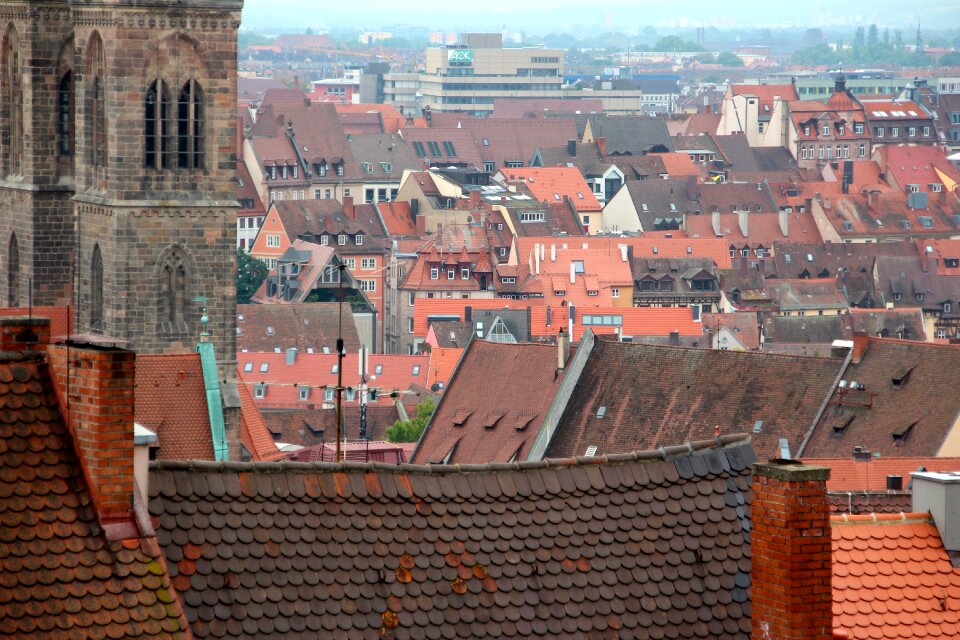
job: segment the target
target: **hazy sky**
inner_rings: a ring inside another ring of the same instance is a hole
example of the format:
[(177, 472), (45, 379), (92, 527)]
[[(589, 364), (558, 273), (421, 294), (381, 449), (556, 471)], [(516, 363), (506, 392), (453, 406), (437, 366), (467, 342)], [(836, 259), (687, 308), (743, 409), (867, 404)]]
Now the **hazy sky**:
[(541, 32), (563, 28), (572, 31), (613, 29), (631, 32), (648, 25), (656, 27), (732, 26), (741, 27), (762, 26), (839, 27), (875, 23), (880, 26), (913, 30), (918, 20), (925, 28), (954, 28), (960, 26), (960, 2), (947, 0), (909, 3), (898, 0), (791, 2), (732, 0), (689, 0), (677, 3), (643, 0), (607, 0), (597, 3), (586, 0), (532, 0), (525, 2), (510, 0), (467, 1), (463, 0), (360, 0), (335, 2), (311, 0), (245, 0), (244, 27), (256, 30), (286, 28), (301, 30), (306, 27), (370, 29), (400, 24), (436, 29), (458, 30), (507, 26), (507, 30)]

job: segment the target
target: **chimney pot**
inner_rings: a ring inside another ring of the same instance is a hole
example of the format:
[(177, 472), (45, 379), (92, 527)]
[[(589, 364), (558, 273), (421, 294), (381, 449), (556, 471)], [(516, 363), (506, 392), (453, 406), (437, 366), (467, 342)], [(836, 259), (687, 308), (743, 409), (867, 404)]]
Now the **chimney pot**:
[(869, 341), (869, 336), (865, 333), (855, 333), (853, 337), (853, 353), (851, 362), (858, 365), (861, 361), (863, 356), (867, 349)]
[(558, 360), (557, 369), (562, 371), (565, 367), (570, 353), (570, 346), (569, 337), (562, 328), (561, 328), (558, 334), (557, 342), (558, 348)]
[(350, 219), (355, 219), (356, 216), (353, 198), (352, 196), (343, 196), (343, 208), (345, 216)]

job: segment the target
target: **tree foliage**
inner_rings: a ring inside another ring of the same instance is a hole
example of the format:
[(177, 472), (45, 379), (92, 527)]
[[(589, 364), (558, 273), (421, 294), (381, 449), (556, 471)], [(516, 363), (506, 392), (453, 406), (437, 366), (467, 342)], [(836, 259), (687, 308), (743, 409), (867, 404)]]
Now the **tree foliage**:
[(671, 35), (660, 38), (654, 45), (653, 50), (663, 52), (682, 52), (703, 51), (702, 47), (693, 42), (686, 41), (679, 37)]
[(731, 52), (723, 52), (717, 55), (717, 63), (727, 67), (744, 67), (744, 61)]
[(435, 406), (432, 400), (426, 399), (418, 404), (416, 410), (416, 414), (407, 420), (399, 420), (386, 430), (386, 439), (390, 442), (414, 442), (418, 441), (432, 414)]
[(237, 250), (237, 304), (249, 304), (251, 298), (267, 277), (269, 269), (263, 262), (251, 256), (241, 248)]

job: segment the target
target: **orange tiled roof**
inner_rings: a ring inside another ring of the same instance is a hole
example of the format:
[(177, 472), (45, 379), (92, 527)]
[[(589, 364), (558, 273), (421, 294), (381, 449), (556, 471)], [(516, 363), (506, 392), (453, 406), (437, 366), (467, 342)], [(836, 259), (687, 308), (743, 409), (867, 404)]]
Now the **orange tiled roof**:
[(199, 353), (180, 355), (139, 355), (136, 360), (135, 421), (157, 434), (159, 447), (156, 458), (163, 460), (188, 460), (192, 459), (213, 460), (214, 456), (206, 393)]
[(667, 174), (672, 177), (695, 176), (700, 176), (703, 172), (690, 158), (689, 153), (679, 152), (666, 153), (658, 154), (665, 167)]
[(927, 471), (944, 472), (960, 470), (960, 457), (929, 457), (925, 458), (913, 457), (877, 457), (867, 461), (859, 461), (849, 457), (843, 458), (806, 458), (805, 463), (828, 467), (831, 471), (827, 486), (828, 491), (836, 492), (843, 491), (885, 491), (887, 476), (900, 476), (903, 480), (903, 488), (907, 490), (911, 472), (918, 471), (922, 468)]
[(33, 308), (23, 307), (10, 307), (0, 308), (0, 317), (23, 316), (31, 315), (38, 318), (49, 318), (51, 322), (50, 331), (51, 337), (59, 337), (68, 335), (71, 331), (73, 324), (73, 317), (72, 307), (64, 306), (38, 306)]
[(753, 95), (758, 97), (760, 105), (760, 110), (762, 115), (772, 114), (774, 107), (774, 96), (778, 97), (782, 100), (795, 101), (799, 99), (793, 84), (777, 84), (763, 85), (743, 84), (739, 85), (735, 84), (731, 88), (733, 95)]
[(960, 570), (954, 569), (930, 516), (927, 512), (901, 514), (837, 516), (831, 518), (833, 546), (833, 629), (846, 631), (850, 638), (887, 638), (916, 639), (955, 638), (960, 636), (960, 610), (950, 604), (960, 600)]
[(430, 353), (430, 359), (427, 382), (427, 387), (431, 389), (433, 384), (440, 383), (445, 387), (450, 380), (464, 351), (464, 348), (449, 347), (445, 348), (441, 347), (433, 347)]
[(718, 269), (732, 269), (728, 244), (724, 239), (706, 238), (622, 237), (604, 237), (564, 238), (527, 236), (517, 238), (516, 242), (518, 259), (525, 263), (535, 244), (546, 244), (545, 257), (549, 260), (550, 244), (574, 246), (581, 248), (586, 245), (587, 249), (594, 249), (610, 254), (619, 251), (619, 245), (631, 246), (634, 258), (656, 257), (665, 258), (712, 258)]
[(543, 167), (541, 168), (506, 168), (501, 170), (508, 181), (522, 181), (527, 189), (533, 197), (542, 202), (555, 203), (562, 202), (565, 198), (569, 200), (579, 212), (601, 211), (603, 207), (599, 203), (577, 167)]
[(284, 454), (276, 445), (263, 419), (247, 386), (243, 384), (237, 385), (241, 401), (241, 423), (240, 436), (242, 442), (254, 461), (274, 461), (284, 458)]

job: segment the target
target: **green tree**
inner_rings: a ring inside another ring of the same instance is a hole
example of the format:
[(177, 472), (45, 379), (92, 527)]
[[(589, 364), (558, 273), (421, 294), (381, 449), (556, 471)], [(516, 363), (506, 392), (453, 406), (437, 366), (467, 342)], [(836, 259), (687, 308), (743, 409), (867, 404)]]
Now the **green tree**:
[(732, 52), (723, 52), (717, 55), (717, 63), (726, 67), (744, 67), (744, 62)]
[(251, 298), (266, 278), (269, 271), (267, 266), (261, 261), (252, 257), (242, 249), (237, 250), (237, 304), (249, 304)]
[(855, 32), (854, 43), (854, 48), (861, 48), (864, 46), (866, 38), (865, 35), (865, 30), (862, 26), (857, 28)]
[(695, 56), (695, 60), (702, 64), (714, 64), (714, 58), (712, 54), (708, 52), (704, 52)]
[(418, 441), (432, 414), (435, 406), (432, 400), (428, 399), (418, 403), (415, 415), (407, 420), (399, 420), (392, 426), (386, 430), (386, 438), (388, 442), (414, 442)]
[(960, 52), (948, 52), (942, 55), (939, 60), (939, 65), (947, 67), (960, 66)]
[(659, 39), (654, 45), (654, 50), (664, 52), (677, 52), (702, 51), (703, 48), (692, 42), (686, 41), (677, 36), (666, 36)]
[(871, 24), (868, 31), (867, 36), (867, 45), (870, 47), (874, 47), (878, 45), (879, 41), (879, 34), (877, 26), (875, 24)]

